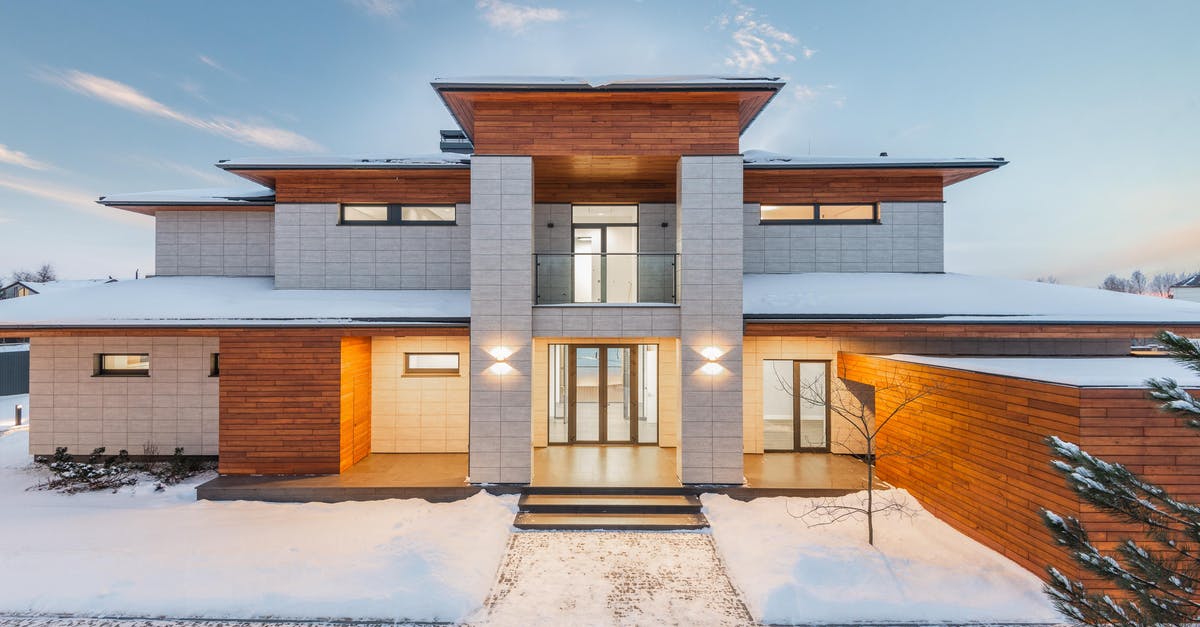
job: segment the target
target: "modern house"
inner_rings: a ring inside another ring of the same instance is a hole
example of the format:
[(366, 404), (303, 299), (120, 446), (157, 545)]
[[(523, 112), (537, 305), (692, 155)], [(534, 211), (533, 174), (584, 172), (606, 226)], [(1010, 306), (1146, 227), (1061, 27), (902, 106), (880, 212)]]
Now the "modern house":
[(1172, 373), (1169, 361), (1131, 358), (1130, 347), (1165, 327), (1200, 337), (1200, 305), (1072, 287), (944, 273), (946, 215), (944, 189), (1005, 166), (1000, 158), (793, 157), (742, 149), (740, 136), (785, 85), (774, 78), (504, 79), (437, 79), (432, 86), (462, 130), (442, 135), (449, 152), (416, 156), (229, 159), (216, 165), (258, 187), (112, 195), (100, 204), (155, 217), (157, 277), (0, 304), (0, 334), (32, 337), (32, 453), (47, 456), (57, 447), (172, 451), (216, 456), (224, 476), (326, 474), (430, 486), (437, 475), (467, 491), (486, 485), (665, 486), (733, 489), (811, 487), (805, 476), (863, 453), (861, 436), (829, 406), (834, 398), (850, 397), (879, 412), (895, 405), (905, 389), (930, 392), (895, 419), (882, 445), (937, 453), (881, 462), (882, 478), (907, 489), (953, 525), (1033, 570), (1062, 559), (1037, 520), (1040, 505), (1080, 515), (1080, 506), (1049, 467), (1044, 437), (1054, 432), (1182, 482), (1185, 493), (1200, 492), (1200, 483), (1177, 472), (1200, 464), (1200, 447), (1179, 420), (1158, 415), (1128, 371)]
[(1200, 302), (1200, 274), (1190, 276), (1186, 279), (1175, 284), (1170, 287), (1170, 296), (1175, 299), (1196, 302)]
[(111, 278), (105, 279), (67, 280), (43, 281), (17, 281), (0, 288), (0, 300), (81, 288), (90, 287), (116, 282), (116, 279)]

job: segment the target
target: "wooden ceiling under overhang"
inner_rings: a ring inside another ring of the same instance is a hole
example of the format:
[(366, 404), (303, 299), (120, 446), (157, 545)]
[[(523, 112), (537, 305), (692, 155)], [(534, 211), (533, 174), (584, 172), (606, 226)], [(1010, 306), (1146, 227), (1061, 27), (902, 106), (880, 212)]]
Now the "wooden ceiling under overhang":
[(534, 200), (539, 203), (600, 203), (675, 202), (677, 156), (663, 156), (629, 155), (621, 156), (587, 155), (557, 156), (533, 156), (534, 178)]
[(248, 203), (228, 204), (172, 204), (168, 203), (156, 204), (134, 204), (100, 203), (107, 207), (119, 209), (154, 217), (158, 211), (223, 211), (266, 212), (273, 211), (274, 207), (273, 203), (252, 204)]
[(538, 91), (448, 90), (439, 91), (451, 112), (473, 142), (476, 155), (673, 155), (738, 154), (740, 135), (777, 91), (770, 89), (756, 90), (670, 91), (638, 90)]

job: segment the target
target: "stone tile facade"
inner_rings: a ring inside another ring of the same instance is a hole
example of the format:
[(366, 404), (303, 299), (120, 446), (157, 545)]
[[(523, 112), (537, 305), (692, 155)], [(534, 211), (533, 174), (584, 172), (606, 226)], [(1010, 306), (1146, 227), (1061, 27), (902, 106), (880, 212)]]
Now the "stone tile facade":
[(282, 289), (470, 289), (470, 204), (456, 205), (456, 224), (452, 226), (440, 225), (350, 226), (338, 225), (340, 208), (337, 203), (279, 203), (275, 210), (275, 285)]
[[(468, 423), (470, 388), (469, 340), (465, 337), (420, 336), (416, 337), (376, 337), (372, 339), (372, 378), (371, 451), (376, 453), (468, 453)], [(404, 375), (405, 353), (457, 353), (460, 357), (460, 375)]]
[(155, 217), (155, 273), (164, 276), (271, 276), (274, 272), (274, 223), (271, 211), (159, 211)]
[[(220, 351), (216, 337), (33, 337), (30, 352), (30, 395), (38, 416), (30, 424), (30, 447), (32, 455), (53, 455), (55, 447), (67, 447), (73, 454), (86, 454), (102, 446), (112, 455), (123, 449), (135, 456), (154, 450), (160, 455), (171, 455), (176, 447), (182, 447), (187, 455), (218, 455), (219, 378), (211, 376), (211, 355)], [(147, 377), (94, 377), (97, 353), (149, 353), (151, 374)]]
[(880, 202), (880, 224), (860, 225), (800, 225), (760, 224), (760, 206), (756, 203), (744, 204), (743, 226), (744, 238), (744, 269), (746, 273), (857, 272), (944, 272), (944, 203), (936, 202)]

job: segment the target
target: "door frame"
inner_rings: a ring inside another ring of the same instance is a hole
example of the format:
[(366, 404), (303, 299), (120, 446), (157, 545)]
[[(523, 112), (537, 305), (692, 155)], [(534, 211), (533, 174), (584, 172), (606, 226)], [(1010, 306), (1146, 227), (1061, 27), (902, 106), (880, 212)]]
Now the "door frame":
[[(831, 360), (775, 358), (764, 358), (763, 361), (790, 361), (792, 365), (792, 396), (793, 446), (791, 450), (781, 449), (768, 449), (764, 447), (764, 453), (827, 453), (831, 452), (831, 393), (832, 389)], [(815, 363), (824, 364), (825, 368), (824, 404), (825, 408), (825, 445), (821, 447), (803, 447), (801, 413), (802, 398), (797, 387), (800, 382), (800, 366), (805, 363)], [(759, 419), (765, 424), (765, 415)], [(764, 390), (766, 384), (763, 382)]]
[[(567, 433), (566, 442), (547, 443), (552, 446), (571, 445), (651, 445), (658, 446), (657, 437), (654, 442), (639, 443), (640, 401), (638, 393), (641, 375), (638, 352), (639, 344), (611, 343), (586, 343), (567, 343)], [(578, 441), (576, 436), (577, 432), (577, 365), (576, 350), (580, 348), (596, 348), (600, 357), (598, 364), (598, 378), (599, 437), (597, 441)], [(629, 353), (630, 374), (629, 393), (630, 432), (629, 439), (612, 442), (608, 439), (607, 399), (608, 395), (608, 352), (610, 348), (627, 349)]]
[[(608, 303), (607, 285), (608, 279), (607, 259), (608, 253), (608, 227), (631, 227), (635, 229), (635, 243), (640, 244), (640, 223), (614, 222), (616, 223), (572, 223), (571, 230), (571, 265), (570, 302), (575, 304), (598, 303)], [(581, 254), (575, 252), (576, 233), (578, 229), (598, 229), (600, 233), (600, 252), (592, 254), (597, 256), (601, 264), (600, 293), (601, 300), (582, 303), (576, 300), (576, 257)], [(635, 267), (640, 258), (640, 250), (633, 253), (612, 253), (616, 254), (631, 254), (635, 256)]]

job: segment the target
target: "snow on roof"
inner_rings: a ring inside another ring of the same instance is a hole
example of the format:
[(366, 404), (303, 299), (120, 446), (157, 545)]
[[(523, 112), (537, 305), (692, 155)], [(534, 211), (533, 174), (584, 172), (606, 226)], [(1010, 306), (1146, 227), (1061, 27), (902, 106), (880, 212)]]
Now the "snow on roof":
[(63, 291), (75, 290), (80, 288), (95, 287), (109, 283), (116, 282), (116, 279), (109, 278), (105, 279), (65, 280), (59, 280), (46, 282), (20, 281), (15, 282), (27, 287), (39, 295), (43, 295)]
[(939, 158), (893, 157), (888, 156), (868, 157), (824, 156), (798, 156), (786, 155), (760, 150), (746, 150), (743, 154), (744, 163), (751, 167), (774, 168), (857, 168), (920, 167), (996, 168), (1006, 164), (1006, 160), (1000, 157), (984, 158), (969, 158), (963, 157)]
[(469, 165), (471, 156), (466, 154), (441, 152), (437, 153), (400, 155), (362, 156), (311, 156), (244, 158), (222, 160), (217, 163), (217, 167), (228, 170), (251, 169), (341, 169), (356, 168), (373, 169), (396, 168), (459, 167)]
[(1171, 286), (1173, 288), (1200, 288), (1200, 274), (1195, 274), (1182, 281)]
[(1124, 388), (1144, 388), (1146, 378), (1173, 378), (1186, 388), (1200, 388), (1200, 374), (1170, 358), (1157, 357), (936, 357), (900, 354), (883, 356), (892, 360), (988, 374), (1081, 387)]
[(0, 327), (19, 328), (50, 326), (243, 326), (266, 325), (351, 325), (465, 322), (470, 317), (469, 294), (466, 290), (275, 290), (272, 278), (208, 277), (155, 277), (142, 280), (118, 282), (99, 286), (86, 292), (59, 292), (33, 298), (19, 298), (0, 301)]
[(778, 90), (786, 84), (778, 77), (679, 75), (652, 76), (613, 75), (593, 76), (488, 76), (436, 78), (431, 83), (436, 89), (492, 87), (514, 89), (532, 89), (545, 88), (574, 89), (677, 88), (714, 87), (723, 89), (756, 88), (765, 87)]
[(108, 195), (100, 197), (98, 202), (105, 205), (254, 205), (274, 203), (275, 193), (272, 189), (256, 185), (244, 185), (239, 187), (221, 188), (208, 188), (169, 190)]
[(758, 319), (844, 320), (931, 320), (949, 322), (1035, 323), (1039, 322), (1200, 324), (1200, 303), (1195, 303), (1086, 288), (1008, 279), (957, 274), (879, 273), (805, 273), (801, 274), (748, 274), (743, 278), (744, 310), (747, 318)]

